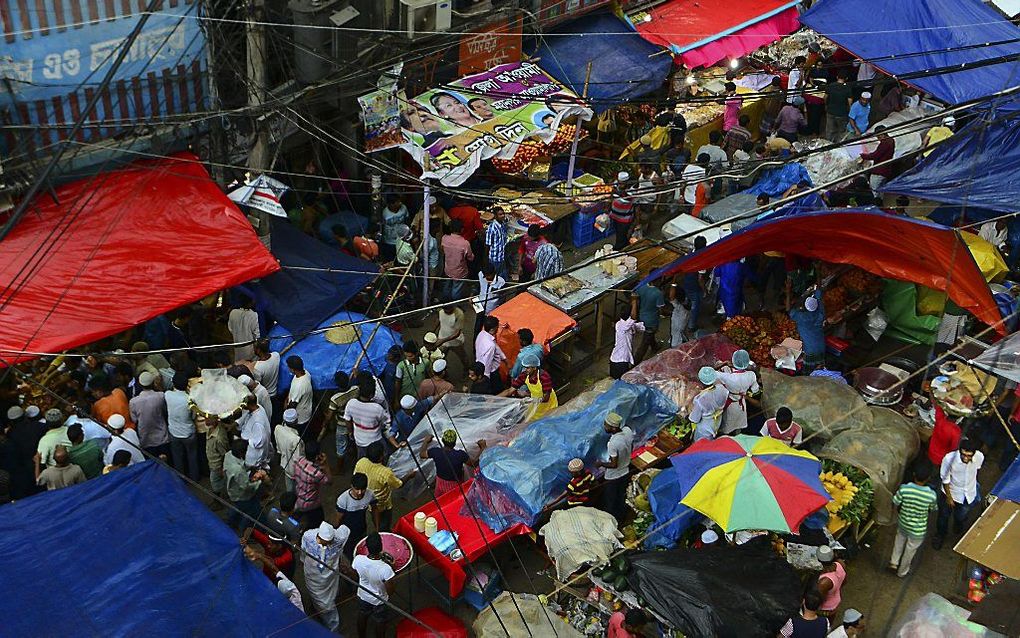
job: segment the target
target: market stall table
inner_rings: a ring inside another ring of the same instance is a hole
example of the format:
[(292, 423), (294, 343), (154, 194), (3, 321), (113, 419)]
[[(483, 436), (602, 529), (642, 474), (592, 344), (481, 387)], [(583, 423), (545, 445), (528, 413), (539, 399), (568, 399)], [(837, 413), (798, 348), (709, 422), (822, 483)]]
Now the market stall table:
[[(462, 494), (470, 488), (471, 480), (462, 484), (463, 492), (459, 489), (448, 492), (437, 499), (401, 517), (394, 526), (394, 531), (411, 542), (419, 559), (439, 570), (448, 582), (448, 592), (436, 592), (440, 595), (455, 599), (461, 595), (467, 578), (465, 567), (493, 548), (513, 537), (532, 533), (530, 528), (522, 524), (517, 524), (500, 533), (495, 532), (479, 519), (463, 515), (461, 511), (465, 504)], [(434, 517), (438, 522), (440, 530), (446, 529), (457, 534), (457, 547), (464, 552), (464, 557), (455, 562), (431, 545), (423, 533), (416, 530), (413, 516), (420, 511), (428, 517)]]
[[(523, 328), (531, 329), (536, 343), (542, 345), (547, 355), (546, 365), (552, 360), (560, 372), (567, 373), (567, 367), (562, 364), (571, 360), (569, 346), (557, 351), (557, 356), (551, 356), (554, 348), (568, 344), (573, 330), (578, 325), (575, 320), (560, 310), (533, 295), (519, 294), (494, 309), (491, 314), (499, 319), (500, 323), (496, 338), (507, 359), (505, 366), (507, 374), (515, 361), (521, 345), (516, 331)], [(564, 382), (570, 377), (564, 373), (557, 381)]]

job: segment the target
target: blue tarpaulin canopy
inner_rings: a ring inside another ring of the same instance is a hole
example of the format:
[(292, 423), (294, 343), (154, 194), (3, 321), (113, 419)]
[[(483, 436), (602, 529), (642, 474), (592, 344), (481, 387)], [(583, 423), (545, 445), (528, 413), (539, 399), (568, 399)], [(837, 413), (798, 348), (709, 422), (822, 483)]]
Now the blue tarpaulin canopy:
[(0, 508), (0, 625), (3, 636), (78, 635), (111, 636), (326, 636), (330, 633), (291, 604), (253, 563), (244, 558), (236, 534), (196, 499), (171, 471), (150, 460), (68, 488), (47, 492)]
[(968, 214), (973, 207), (1003, 212), (1020, 212), (1020, 117), (1012, 116), (1005, 118), (1000, 116), (990, 123), (982, 118), (946, 140), (912, 168), (883, 186), (882, 191), (914, 196), (934, 201), (966, 207)]
[[(250, 285), (261, 309), (265, 309), (278, 322), (292, 333), (304, 333), (314, 328), (324, 319), (337, 311), (376, 277), (379, 271), (378, 265), (350, 256), (303, 233), (287, 220), (273, 219), (271, 230), (271, 251), (281, 264), (280, 270)], [(290, 267), (329, 269), (345, 272), (329, 272), (295, 269)]]
[[(992, 494), (997, 497), (1020, 503), (1020, 459), (1015, 459), (1003, 474), (992, 490)], [(1007, 441), (1005, 445), (1012, 445), (1012, 441)]]
[(559, 35), (542, 37), (543, 43), (534, 54), (541, 59), (541, 67), (580, 96), (584, 91), (588, 62), (592, 63), (586, 98), (596, 113), (601, 113), (631, 99), (643, 96), (659, 88), (666, 78), (672, 65), (672, 58), (661, 48), (635, 35), (625, 23), (612, 14), (601, 13), (584, 17), (566, 25), (555, 27)]
[[(394, 345), (402, 345), (401, 336), (386, 326), (380, 326), (373, 339), (369, 342), (374, 328), (379, 324), (369, 322), (355, 326), (358, 336), (354, 341), (348, 344), (336, 344), (327, 340), (325, 331), (302, 338), (282, 355), (281, 367), (278, 388), (282, 392), (290, 388), (292, 376), (286, 365), (286, 357), (293, 355), (301, 357), (305, 368), (312, 377), (313, 387), (317, 390), (337, 388), (332, 376), (339, 371), (350, 373), (363, 350), (363, 344), (367, 351), (367, 356), (362, 356), (358, 365), (358, 370), (366, 370), (379, 377), (383, 370), (387, 351)], [(271, 330), (268, 336), (272, 350), (283, 352), (294, 340), (284, 327), (278, 325)], [(316, 327), (327, 328), (336, 323), (365, 321), (366, 317), (361, 314), (342, 310), (322, 322)]]
[[(801, 23), (824, 35), (860, 58), (873, 61), (874, 65), (894, 77), (932, 69), (930, 76), (910, 78), (906, 81), (953, 105), (993, 94), (1016, 85), (1020, 80), (1014, 73), (1017, 62), (1015, 57), (991, 64), (949, 72), (943, 71), (946, 67), (977, 63), (1020, 54), (1020, 30), (995, 10), (978, 0), (901, 0), (894, 2), (876, 2), (872, 0), (841, 0), (817, 3), (800, 17)], [(1008, 42), (986, 47), (960, 48), (1002, 41)], [(1020, 102), (1012, 101), (1012, 109), (1020, 108)]]

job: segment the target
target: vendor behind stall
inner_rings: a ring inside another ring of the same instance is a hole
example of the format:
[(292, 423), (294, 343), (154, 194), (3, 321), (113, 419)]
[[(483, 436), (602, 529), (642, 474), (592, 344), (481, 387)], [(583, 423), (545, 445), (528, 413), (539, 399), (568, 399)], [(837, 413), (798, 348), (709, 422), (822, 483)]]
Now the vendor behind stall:
[(607, 447), (608, 458), (604, 461), (598, 461), (595, 466), (607, 469), (604, 476), (605, 484), (603, 493), (604, 505), (603, 509), (614, 516), (619, 523), (625, 514), (625, 501), (631, 455), (633, 448), (634, 433), (632, 429), (623, 425), (623, 418), (615, 412), (609, 412), (604, 421), (604, 430), (611, 435)]
[(747, 427), (748, 407), (747, 409), (748, 396), (758, 392), (760, 388), (755, 373), (747, 368), (750, 366), (750, 355), (745, 349), (735, 351), (731, 360), (732, 368), (725, 366), (717, 374), (717, 380), (729, 393), (724, 407), (722, 420), (721, 433), (726, 435), (739, 433)]
[(790, 311), (790, 317), (797, 326), (798, 332), (803, 343), (804, 361), (804, 372), (808, 374), (816, 368), (824, 366), (825, 362), (825, 339), (824, 330), (825, 314), (822, 302), (822, 291), (816, 288), (811, 295), (805, 299), (802, 308), (795, 308)]
[(715, 369), (705, 365), (699, 371), (699, 381), (706, 386), (692, 401), (692, 407), (689, 417), (691, 421), (695, 426), (694, 441), (714, 438), (719, 427), (723, 412), (727, 403), (729, 393), (724, 386), (716, 384), (717, 378), (717, 373)]
[(792, 411), (788, 407), (782, 406), (776, 412), (775, 417), (767, 419), (760, 432), (761, 436), (775, 439), (793, 447), (799, 446), (802, 441), (802, 430), (801, 426), (793, 421)]
[(529, 353), (520, 360), (523, 370), (520, 375), (511, 381), (511, 387), (501, 392), (499, 396), (507, 397), (512, 395), (533, 398), (537, 403), (528, 421), (537, 420), (554, 408), (559, 407), (555, 391), (553, 387), (551, 375), (540, 368), (541, 360), (537, 355)]

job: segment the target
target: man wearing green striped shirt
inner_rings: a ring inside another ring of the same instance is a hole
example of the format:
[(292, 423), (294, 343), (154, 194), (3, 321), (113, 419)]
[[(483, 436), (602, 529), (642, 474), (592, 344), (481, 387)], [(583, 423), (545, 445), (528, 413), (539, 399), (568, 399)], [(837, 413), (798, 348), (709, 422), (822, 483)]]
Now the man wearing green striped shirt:
[(908, 574), (916, 551), (922, 544), (927, 530), (930, 513), (937, 510), (937, 496), (933, 489), (926, 485), (930, 474), (930, 467), (919, 463), (913, 470), (912, 482), (901, 485), (892, 498), (894, 506), (898, 508), (898, 529), (889, 566), (901, 578)]

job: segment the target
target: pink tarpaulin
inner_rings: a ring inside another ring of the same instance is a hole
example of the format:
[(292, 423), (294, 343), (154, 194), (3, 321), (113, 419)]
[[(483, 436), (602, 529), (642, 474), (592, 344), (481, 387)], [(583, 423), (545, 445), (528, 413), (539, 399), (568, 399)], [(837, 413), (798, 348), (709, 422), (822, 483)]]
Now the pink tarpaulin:
[(220, 191), (194, 155), (180, 154), (172, 158), (136, 163), (126, 168), (64, 185), (56, 190), (57, 202), (48, 193), (38, 196), (19, 223), (0, 245), (0, 366), (32, 358), (31, 352), (60, 352), (121, 332), (160, 314), (224, 289), (279, 270), (278, 263), (258, 238), (243, 213)]
[[(699, 0), (675, 0), (629, 17), (635, 28), (644, 39), (670, 49), (684, 65), (693, 68), (711, 65), (723, 59), (739, 57), (777, 40), (799, 28), (797, 1), (781, 0), (728, 0), (724, 3), (703, 2)], [(638, 19), (642, 15), (647, 15), (648, 19)]]

